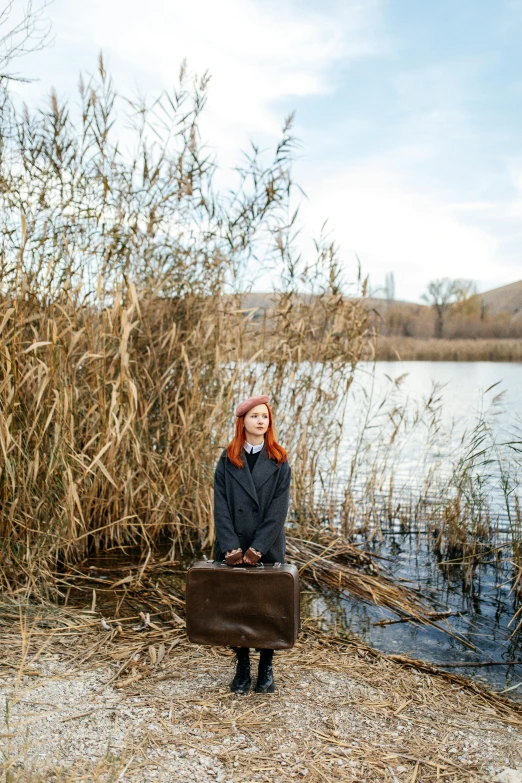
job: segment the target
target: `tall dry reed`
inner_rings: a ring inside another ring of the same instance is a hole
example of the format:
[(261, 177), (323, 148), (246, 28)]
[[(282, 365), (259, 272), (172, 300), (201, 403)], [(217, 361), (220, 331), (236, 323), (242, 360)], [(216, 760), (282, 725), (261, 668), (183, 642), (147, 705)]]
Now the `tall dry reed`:
[[(440, 439), (440, 391), (436, 387), (420, 407), (399, 404), (394, 395), (402, 379), (393, 380), (384, 400), (367, 391), (359, 422), (346, 421), (348, 399), (358, 361), (375, 353), (365, 303), (365, 282), (358, 276), (349, 288), (333, 244), (320, 237), (311, 262), (296, 255), (291, 163), (295, 145), (289, 121), (271, 160), (253, 147), (235, 173), (235, 188), (220, 191), (215, 184), (216, 161), (199, 136), (199, 121), (206, 102), (208, 78), (192, 79), (183, 67), (177, 91), (151, 102), (126, 100), (117, 94), (101, 60), (97, 75), (80, 83), (80, 110), (53, 95), (39, 110), (18, 109), (7, 99), (0, 113), (0, 511), (1, 575), (7, 589), (45, 587), (47, 570), (100, 549), (133, 545), (151, 548), (167, 539), (178, 554), (188, 547), (210, 547), (212, 540), (212, 474), (215, 461), (232, 434), (233, 406), (239, 397), (266, 390), (273, 399), (281, 441), (288, 447), (294, 472), (292, 519), (308, 537), (326, 525), (350, 537), (382, 535), (383, 526), (400, 522), (401, 528), (430, 530), (441, 553), (471, 555), (492, 529), (488, 495), (489, 481), (481, 467), (484, 449), (493, 460), (493, 442), (481, 443), (486, 430), (478, 428), (442, 481), (428, 458)], [(422, 483), (405, 499), (401, 478), (401, 438), (407, 446), (420, 430), (425, 434), (417, 474)], [(244, 281), (253, 264), (272, 271), (276, 289), (262, 303), (246, 292)], [(513, 542), (521, 539), (514, 473), (507, 471)]]
[[(368, 341), (365, 310), (358, 296), (349, 296), (334, 247), (320, 239), (313, 263), (304, 263), (293, 251), (295, 215), (290, 212), (293, 189), (291, 166), (294, 144), (289, 121), (270, 162), (254, 147), (235, 173), (235, 190), (218, 191), (213, 182), (217, 164), (199, 137), (199, 121), (206, 102), (208, 78), (194, 79), (182, 68), (178, 90), (148, 103), (126, 100), (116, 92), (101, 59), (97, 75), (80, 83), (80, 110), (51, 94), (47, 103), (33, 112), (7, 101), (0, 117), (0, 353), (0, 507), (1, 575), (7, 589), (44, 587), (47, 570), (103, 547), (138, 545), (148, 548), (167, 538), (178, 552), (188, 546), (209, 546), (213, 540), (211, 491), (213, 465), (232, 434), (232, 411), (238, 398), (256, 391), (268, 391), (277, 412), (281, 440), (289, 448), (294, 469), (294, 507), (296, 519), (314, 520), (314, 482), (335, 467), (343, 422), (344, 403), (356, 365)], [(246, 307), (241, 280), (257, 253), (272, 270), (280, 288), (274, 291), (269, 312)], [(352, 293), (364, 294), (364, 284), (359, 278)]]

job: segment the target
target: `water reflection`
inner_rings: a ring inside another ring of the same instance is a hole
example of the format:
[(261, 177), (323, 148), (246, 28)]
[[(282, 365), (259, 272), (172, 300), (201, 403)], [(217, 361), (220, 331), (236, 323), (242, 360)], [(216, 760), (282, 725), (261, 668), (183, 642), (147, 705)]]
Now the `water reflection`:
[[(522, 364), (483, 362), (379, 362), (374, 364), (362, 363), (357, 367), (349, 399), (341, 446), (335, 472), (335, 486), (340, 494), (345, 486), (356, 458), (355, 488), (364, 486), (365, 478), (374, 474), (385, 492), (392, 476), (396, 496), (421, 492), (429, 472), (440, 478), (447, 478), (462, 451), (462, 443), (476, 425), (478, 416), (486, 414), (489, 431), (489, 442), (522, 441)], [(493, 514), (505, 515), (503, 495), (498, 475), (494, 475), (486, 486)], [(390, 445), (389, 440), (400, 420), (400, 425)]]
[(408, 580), (411, 586), (420, 590), (433, 605), (434, 610), (452, 609), (451, 617), (437, 623), (463, 640), (454, 637), (437, 628), (404, 622), (385, 625), (375, 625), (381, 620), (397, 620), (388, 610), (356, 601), (348, 595), (340, 595), (329, 592), (307, 592), (303, 594), (303, 614), (315, 618), (326, 632), (333, 631), (360, 637), (369, 644), (386, 653), (404, 654), (441, 665), (464, 662), (472, 664), (496, 663), (516, 661), (514, 665), (457, 667), (449, 669), (455, 673), (483, 681), (493, 690), (500, 691), (521, 682), (521, 687), (510, 690), (508, 696), (522, 701), (522, 634), (510, 639), (513, 628), (508, 625), (516, 609), (505, 569), (494, 562), (481, 564), (471, 581), (464, 580), (461, 567), (440, 565), (440, 561), (431, 551), (429, 539), (425, 536), (390, 532), (383, 542), (374, 542), (366, 548), (374, 554), (387, 557), (386, 567), (396, 579)]

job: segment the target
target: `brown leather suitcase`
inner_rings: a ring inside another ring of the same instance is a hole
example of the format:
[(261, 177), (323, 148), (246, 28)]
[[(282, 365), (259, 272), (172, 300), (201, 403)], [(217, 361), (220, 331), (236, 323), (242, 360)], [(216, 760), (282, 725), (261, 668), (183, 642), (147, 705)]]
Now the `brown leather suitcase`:
[(299, 573), (295, 566), (283, 564), (230, 567), (223, 562), (213, 561), (196, 562), (188, 571), (186, 586), (186, 630), (190, 642), (215, 646), (248, 647), (279, 650), (291, 648), (295, 643), (299, 629), (300, 615)]

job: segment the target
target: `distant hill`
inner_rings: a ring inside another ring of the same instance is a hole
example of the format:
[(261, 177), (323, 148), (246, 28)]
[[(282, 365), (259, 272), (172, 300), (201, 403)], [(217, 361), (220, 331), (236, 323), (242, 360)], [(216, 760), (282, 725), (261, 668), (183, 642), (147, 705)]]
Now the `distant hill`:
[[(522, 339), (522, 280), (471, 297), (464, 303), (450, 305), (443, 317), (442, 335), (446, 340), (469, 339)], [(364, 298), (364, 305), (368, 313), (368, 329), (375, 329), (385, 339), (406, 338), (417, 340), (430, 340), (434, 338), (440, 325), (434, 308), (425, 304), (373, 297)], [(246, 292), (241, 295), (241, 308), (250, 312), (252, 323), (259, 323), (266, 317), (270, 318), (279, 295), (271, 292)], [(313, 304), (316, 295), (300, 293), (297, 299)]]
[[(242, 293), (241, 299), (242, 306), (247, 309), (258, 308), (266, 310), (272, 308), (275, 304), (280, 293), (266, 292), (251, 292)], [(315, 296), (311, 294), (300, 293), (299, 297), (301, 300), (307, 302)]]
[(517, 320), (522, 317), (522, 280), (476, 295), (483, 305), (487, 306), (487, 315), (494, 316), (504, 313), (509, 313), (513, 318)]
[(416, 303), (397, 299), (391, 300), (375, 297), (367, 297), (366, 302), (368, 309), (374, 309), (382, 315), (390, 308), (395, 308), (399, 307), (404, 309), (406, 311), (410, 311), (416, 313), (422, 309), (426, 309), (429, 307), (424, 304)]
[[(470, 297), (470, 301), (476, 300), (486, 307), (488, 316), (495, 316), (507, 313), (515, 320), (522, 319), (522, 280)], [(397, 300), (389, 301), (383, 298), (370, 297), (365, 300), (369, 310), (375, 309), (383, 316), (390, 306), (394, 308), (400, 307), (414, 314), (429, 309), (426, 304), (408, 302)], [(248, 309), (252, 308), (269, 309), (274, 305), (274, 294), (266, 292), (249, 292), (242, 295), (242, 305)], [(304, 299), (310, 295), (303, 295)]]
[[(273, 307), (276, 300), (276, 295), (268, 292), (246, 292), (241, 295), (241, 302), (244, 309), (259, 308), (264, 310)], [(389, 306), (401, 306), (407, 308), (411, 308), (416, 311), (420, 308), (424, 308), (427, 306), (423, 305), (399, 300), (388, 300), (383, 298), (373, 297), (366, 297), (365, 302), (368, 309), (375, 309), (381, 313), (386, 311)], [(314, 295), (306, 294), (300, 294), (301, 298), (306, 301), (310, 299)]]

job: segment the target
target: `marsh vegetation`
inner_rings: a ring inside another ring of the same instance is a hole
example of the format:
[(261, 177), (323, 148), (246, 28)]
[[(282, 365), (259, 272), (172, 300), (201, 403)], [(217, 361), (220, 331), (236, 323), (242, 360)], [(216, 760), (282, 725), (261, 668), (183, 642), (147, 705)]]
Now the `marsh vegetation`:
[[(48, 570), (103, 548), (138, 544), (148, 549), (167, 537), (175, 549), (211, 545), (211, 472), (218, 450), (226, 445), (233, 401), (257, 388), (269, 389), (276, 409), (284, 393), (283, 438), (295, 458), (295, 507), (303, 514), (310, 501), (319, 453), (334, 459), (342, 423), (343, 400), (368, 337), (360, 298), (347, 296), (334, 246), (319, 240), (311, 263), (296, 257), (292, 244), (295, 217), (289, 212), (292, 192), (291, 160), (295, 145), (289, 120), (270, 161), (253, 147), (235, 172), (235, 190), (214, 189), (215, 161), (200, 139), (198, 123), (206, 101), (207, 77), (196, 79), (182, 69), (178, 90), (142, 105), (117, 94), (101, 60), (96, 76), (80, 82), (79, 106), (61, 104), (55, 93), (38, 109), (17, 108), (7, 99), (1, 115), (0, 267), (1, 443), (3, 457), (0, 484), (3, 547), (2, 577), (5, 588), (52, 589)], [(246, 264), (258, 254), (275, 269), (280, 284), (271, 320), (260, 327), (241, 306), (239, 290)], [(310, 302), (296, 293), (303, 286), (315, 294)], [(360, 279), (353, 290), (365, 293)], [(300, 371), (306, 358), (309, 372)]]
[[(483, 559), (502, 551), (514, 592), (520, 595), (522, 540), (519, 495), (520, 442), (515, 436), (500, 443), (482, 416), (443, 467), (430, 461), (442, 436), (438, 388), (419, 403), (398, 404), (393, 393), (401, 381), (394, 380), (383, 398), (366, 390), (356, 430), (347, 418), (356, 371), (361, 361), (375, 355), (375, 333), (369, 321), (365, 281), (357, 267), (348, 281), (334, 244), (319, 236), (310, 259), (298, 254), (294, 243), (299, 222), (291, 164), (296, 147), (289, 119), (271, 156), (252, 146), (230, 178), (233, 187), (216, 187), (217, 161), (200, 136), (199, 125), (206, 101), (208, 77), (196, 78), (182, 67), (177, 90), (152, 100), (135, 100), (118, 93), (101, 59), (96, 74), (80, 81), (78, 102), (62, 103), (53, 92), (38, 108), (18, 107), (6, 93), (0, 120), (0, 354), (0, 449), (1, 576), (3, 588), (12, 595), (37, 595), (66, 600), (58, 575), (86, 557), (101, 551), (137, 549), (146, 556), (166, 547), (170, 558), (210, 550), (213, 538), (211, 489), (214, 462), (229, 438), (233, 402), (258, 390), (268, 390), (277, 413), (280, 436), (290, 453), (294, 471), (291, 525), (293, 536), (326, 548), (340, 536), (349, 545), (375, 541), (393, 524), (410, 533), (426, 533), (440, 557), (458, 561), (469, 582)], [(251, 263), (274, 270), (270, 310), (249, 306), (244, 283)], [(413, 435), (419, 439), (418, 484), (406, 492), (400, 484), (400, 441)], [(333, 558), (322, 553), (324, 581), (350, 591), (342, 576), (342, 554)], [(505, 526), (490, 502), (491, 487), (501, 488)], [(521, 627), (515, 604), (513, 629)]]

